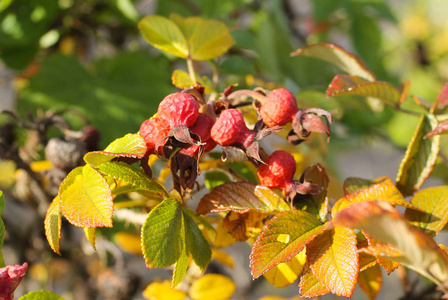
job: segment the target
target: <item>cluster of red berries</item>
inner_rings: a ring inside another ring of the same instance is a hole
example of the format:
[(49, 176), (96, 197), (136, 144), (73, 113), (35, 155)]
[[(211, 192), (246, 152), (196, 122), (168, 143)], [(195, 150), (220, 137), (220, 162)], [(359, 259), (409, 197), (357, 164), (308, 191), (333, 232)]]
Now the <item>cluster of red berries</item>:
[[(156, 154), (171, 160), (171, 168), (176, 187), (186, 190), (191, 189), (199, 172), (198, 162), (204, 152), (208, 152), (215, 148), (216, 144), (243, 152), (245, 156), (259, 167), (258, 177), (262, 185), (272, 188), (282, 189), (286, 194), (295, 185), (293, 178), (296, 167), (295, 161), (292, 155), (284, 151), (275, 151), (265, 163), (260, 157), (258, 141), (271, 133), (281, 130), (283, 125), (292, 122), (294, 130), (300, 130), (298, 134), (302, 139), (312, 131), (324, 132), (319, 128), (323, 123), (318, 116), (318, 122), (308, 115), (319, 116), (320, 110), (299, 110), (294, 96), (289, 90), (279, 88), (272, 91), (263, 103), (259, 109), (260, 121), (253, 130), (248, 128), (241, 112), (234, 108), (227, 108), (219, 112), (218, 118), (212, 109), (212, 116), (200, 112), (198, 100), (189, 93), (174, 93), (165, 97), (158, 107), (158, 115), (143, 122), (140, 128), (140, 134), (146, 142), (148, 149), (148, 154)], [(324, 111), (327, 118), (332, 117)], [(182, 148), (174, 152), (174, 148)]]

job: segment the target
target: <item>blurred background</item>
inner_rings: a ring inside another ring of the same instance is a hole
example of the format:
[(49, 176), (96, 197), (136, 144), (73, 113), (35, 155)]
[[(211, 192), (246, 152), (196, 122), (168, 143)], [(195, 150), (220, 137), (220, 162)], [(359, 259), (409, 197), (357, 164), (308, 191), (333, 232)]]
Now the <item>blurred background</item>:
[[(315, 42), (331, 42), (360, 57), (381, 81), (387, 81), (396, 86), (410, 80), (410, 95), (415, 95), (424, 103), (432, 103), (448, 80), (448, 2), (443, 0), (340, 0), (279, 0), (265, 1), (243, 0), (214, 1), (202, 0), (39, 0), (1, 0), (0, 5), (0, 110), (14, 111), (15, 119), (10, 115), (0, 115), (0, 139), (4, 144), (0, 154), (0, 188), (6, 194), (6, 210), (3, 216), (7, 231), (2, 251), (7, 264), (30, 262), (28, 275), (16, 293), (16, 298), (28, 291), (48, 289), (68, 299), (144, 299), (142, 292), (148, 283), (161, 278), (171, 278), (170, 270), (145, 270), (144, 261), (138, 253), (138, 235), (116, 235), (121, 228), (133, 232), (126, 224), (119, 224), (110, 230), (102, 232), (95, 252), (85, 239), (81, 229), (65, 226), (62, 240), (63, 256), (54, 255), (44, 237), (43, 219), (48, 201), (36, 199), (31, 181), (23, 178), (19, 165), (6, 156), (9, 144), (20, 146), (22, 161), (28, 165), (45, 159), (39, 138), (29, 131), (36, 124), (44, 124), (55, 112), (66, 120), (74, 131), (92, 125), (101, 135), (95, 147), (102, 149), (115, 139), (138, 131), (141, 123), (157, 111), (157, 106), (164, 96), (176, 90), (170, 79), (174, 69), (187, 69), (184, 61), (153, 48), (144, 41), (136, 26), (143, 16), (154, 14), (168, 16), (172, 13), (221, 20), (227, 24), (236, 43), (226, 55), (213, 61), (196, 63), (196, 72), (209, 77), (220, 76), (216, 91), (221, 92), (230, 84), (238, 84), (238, 89), (260, 86), (267, 89), (284, 87), (294, 92), (301, 107), (320, 107), (336, 114), (329, 145), (318, 138), (298, 148), (302, 169), (312, 163), (321, 162), (330, 170), (333, 186), (329, 196), (334, 200), (343, 195), (340, 184), (347, 176), (371, 179), (384, 175), (395, 179), (400, 162), (417, 125), (418, 117), (397, 113), (387, 107), (371, 107), (355, 96), (327, 98), (325, 92), (334, 75), (341, 71), (326, 62), (307, 57), (291, 57), (290, 52)], [(252, 282), (248, 267), (249, 245), (240, 243), (226, 249), (235, 259), (235, 267), (221, 270), (239, 284), (234, 299), (258, 299), (266, 295), (276, 295), (288, 298), (298, 294), (297, 283), (283, 289), (273, 288), (262, 279)], [(386, 278), (378, 299), (397, 299), (404, 296), (404, 291), (396, 288), (398, 278), (393, 274)], [(448, 177), (446, 159), (437, 164), (430, 184), (447, 182)], [(403, 106), (409, 110), (422, 111), (409, 96)], [(45, 129), (46, 139), (58, 135), (58, 129)], [(368, 299), (362, 292), (356, 291), (353, 299)], [(442, 146), (442, 156), (448, 156), (447, 147)], [(267, 143), (277, 146), (278, 140), (269, 139)], [(35, 163), (31, 168), (40, 169)]]

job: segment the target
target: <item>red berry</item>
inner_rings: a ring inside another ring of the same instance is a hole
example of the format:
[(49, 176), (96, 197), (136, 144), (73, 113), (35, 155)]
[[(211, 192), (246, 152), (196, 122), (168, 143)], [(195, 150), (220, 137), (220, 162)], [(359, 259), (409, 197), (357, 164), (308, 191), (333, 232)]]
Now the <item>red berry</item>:
[(222, 112), (219, 117), (216, 121), (211, 130), (211, 135), (212, 139), (220, 145), (225, 146), (229, 146), (237, 143), (242, 144), (244, 148), (248, 148), (252, 143), (255, 137), (256, 132), (247, 128), (245, 121), (241, 112), (235, 109), (227, 109)]
[(209, 115), (200, 113), (198, 118), (195, 123), (190, 129), (192, 132), (200, 136), (202, 144), (203, 143), (205, 143), (204, 148), (204, 152), (208, 152), (214, 149), (216, 145), (216, 143), (211, 137), (211, 130), (214, 124), (213, 120)]
[(297, 113), (298, 109), (296, 99), (293, 94), (289, 91), (283, 88), (279, 88), (271, 91), (266, 102), (262, 105), (260, 109), (260, 113), (264, 123), (268, 126), (271, 127), (278, 125), (282, 126), (292, 121), (293, 116)]
[[(170, 128), (165, 127), (163, 122), (158, 118), (150, 118), (142, 123), (140, 129), (140, 134), (144, 139), (148, 148), (148, 152), (151, 154), (155, 154), (155, 145), (158, 140), (162, 138), (167, 136)], [(159, 148), (159, 153), (162, 150)]]
[(267, 160), (265, 164), (260, 165), (257, 174), (259, 180), (262, 185), (273, 189), (279, 188), (284, 190), (293, 183), (293, 177), (296, 170), (296, 163), (294, 157), (288, 152), (282, 150), (278, 150), (273, 152), (269, 159)]
[(158, 116), (162, 122), (166, 123), (170, 129), (183, 125), (189, 127), (193, 125), (196, 121), (199, 115), (199, 105), (195, 98), (189, 94), (185, 93), (181, 93), (173, 93), (167, 96), (163, 99), (159, 105), (158, 110)]

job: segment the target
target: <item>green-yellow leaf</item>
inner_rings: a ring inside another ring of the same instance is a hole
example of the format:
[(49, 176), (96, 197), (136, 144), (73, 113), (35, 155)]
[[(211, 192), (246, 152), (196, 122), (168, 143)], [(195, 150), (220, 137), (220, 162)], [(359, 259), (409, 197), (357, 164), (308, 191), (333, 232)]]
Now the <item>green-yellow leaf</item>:
[(95, 239), (96, 229), (95, 227), (88, 228), (90, 227), (84, 227), (84, 233), (87, 239), (91, 244), (94, 249), (96, 249), (95, 243)]
[(418, 211), (414, 209), (406, 209), (404, 217), (413, 225), (423, 230), (430, 235), (435, 235), (448, 223), (448, 186), (440, 186), (436, 187), (431, 187), (417, 192), (411, 200), (411, 203), (422, 211)]
[(299, 55), (303, 55), (313, 57), (324, 60), (337, 66), (346, 72), (351, 75), (355, 75), (363, 78), (369, 81), (375, 81), (375, 76), (357, 56), (348, 53), (343, 49), (333, 44), (327, 43), (317, 43), (308, 46), (304, 48), (297, 50), (291, 54), (292, 56)]
[(233, 211), (241, 213), (250, 211), (267, 212), (275, 212), (289, 210), (290, 208), (283, 199), (267, 188), (248, 182), (228, 182), (217, 187), (203, 197), (198, 205), (197, 212), (200, 214), (205, 214), (211, 212), (216, 212)]
[(448, 284), (448, 260), (442, 249), (435, 243), (433, 239), (422, 231), (412, 226), (400, 213), (387, 202), (361, 202), (347, 208), (339, 213), (333, 221), (336, 225), (359, 229), (386, 245), (390, 244), (403, 254), (399, 256), (384, 256), (384, 257), (399, 263), (415, 271), (428, 278), (438, 285), (445, 291)]
[(161, 282), (154, 282), (147, 286), (143, 292), (143, 296), (145, 299), (152, 300), (156, 299), (159, 300), (183, 300), (188, 295), (184, 292), (173, 288), (172, 289), (169, 281), (165, 281)]
[(142, 242), (142, 251), (147, 267), (152, 268), (161, 268), (170, 266), (178, 260), (182, 253), (183, 246), (181, 242), (186, 237), (180, 238), (183, 230), (182, 209), (180, 202), (175, 199), (166, 199), (156, 206), (148, 215), (141, 232)]
[(229, 278), (225, 276), (218, 274), (207, 274), (194, 281), (190, 288), (189, 293), (191, 299), (196, 300), (208, 300), (212, 299), (217, 300), (225, 300), (230, 298), (234, 292), (236, 288), (235, 283)]
[(381, 287), (383, 278), (382, 277), (381, 268), (379, 265), (375, 265), (370, 267), (365, 270), (360, 272), (358, 278), (358, 283), (361, 288), (364, 292), (371, 300), (375, 299), (378, 294)]
[(186, 238), (185, 225), (185, 218), (182, 218), (182, 222), (181, 233), (179, 236), (181, 247), (181, 254), (176, 263), (174, 268), (171, 287), (173, 288), (177, 286), (177, 285), (181, 283), (187, 271), (189, 263), (189, 257), (185, 239)]
[[(190, 76), (186, 71), (178, 69), (176, 69), (173, 73), (171, 78), (172, 80), (173, 85), (181, 89), (184, 89), (189, 88), (196, 85), (196, 82), (193, 81)], [(197, 73), (196, 75), (196, 81), (200, 83), (205, 89), (205, 93), (207, 94), (215, 92), (215, 90), (210, 80), (206, 76), (200, 77)]]
[(110, 161), (116, 157), (141, 158), (145, 155), (147, 148), (146, 143), (142, 137), (138, 134), (126, 134), (124, 137), (116, 139), (112, 143), (108, 145), (104, 151), (98, 151), (88, 152), (84, 157), (84, 161), (88, 164), (95, 168), (102, 164), (102, 163)]
[(364, 188), (372, 186), (378, 183), (384, 182), (386, 181), (391, 182), (391, 179), (388, 177), (380, 177), (373, 180), (364, 179), (355, 177), (349, 177), (344, 181), (343, 185), (344, 193), (346, 196), (352, 194)]
[(274, 286), (278, 288), (286, 287), (288, 285), (294, 282), (298, 277), (301, 273), (305, 264), (307, 259), (306, 254), (306, 248), (297, 255), (289, 261), (279, 264), (262, 275)]
[(307, 247), (307, 254), (310, 267), (317, 280), (321, 283), (334, 294), (349, 298), (352, 294), (357, 280), (359, 269), (357, 247), (357, 240), (355, 232), (349, 228), (335, 226), (333, 229), (326, 231), (311, 241)]
[(61, 206), (59, 197), (55, 197), (49, 207), (47, 211), (46, 216), (44, 222), (45, 232), (47, 240), (50, 246), (54, 252), (60, 255), (59, 245), (61, 234), (61, 217), (62, 215), (61, 210)]
[(52, 292), (43, 290), (39, 290), (41, 291), (36, 291), (30, 292), (26, 294), (19, 298), (19, 300), (63, 300), (65, 299), (56, 294)]
[(112, 177), (117, 180), (126, 182), (131, 184), (134, 188), (134, 190), (143, 190), (151, 192), (156, 194), (160, 198), (162, 198), (167, 195), (167, 194), (163, 187), (154, 180), (150, 178), (145, 174), (141, 171), (126, 163), (122, 162), (105, 162), (98, 166), (98, 171), (103, 174), (108, 175)]
[(309, 213), (299, 210), (293, 210), (280, 213), (275, 216), (269, 221), (265, 225), (262, 232), (258, 237), (253, 245), (250, 256), (250, 266), (254, 280), (278, 264), (288, 261), (301, 252), (310, 241), (324, 231), (324, 227), (318, 219)]
[(407, 149), (405, 156), (401, 163), (396, 181), (399, 189), (405, 196), (412, 195), (415, 191), (421, 187), (432, 171), (437, 158), (440, 147), (440, 136), (436, 135), (426, 139), (424, 137), (436, 127), (437, 121), (434, 115), (429, 114), (425, 115), (422, 115), (418, 126)]
[(62, 183), (59, 189), (59, 195), (61, 202), (61, 206), (62, 212), (69, 222), (77, 226), (84, 227), (112, 227), (113, 199), (111, 190), (105, 179), (94, 169), (88, 165), (76, 168), (68, 174)]
[(139, 22), (138, 27), (144, 39), (153, 46), (159, 49), (170, 53), (181, 58), (188, 58), (188, 46), (187, 41), (184, 35), (177, 25), (171, 20), (162, 16), (152, 15), (144, 18)]
[(373, 81), (375, 82), (369, 82), (357, 76), (345, 75), (335, 75), (327, 90), (327, 96), (356, 95), (378, 100), (383, 103), (393, 106), (399, 104), (402, 97), (401, 93), (394, 86), (387, 82)]

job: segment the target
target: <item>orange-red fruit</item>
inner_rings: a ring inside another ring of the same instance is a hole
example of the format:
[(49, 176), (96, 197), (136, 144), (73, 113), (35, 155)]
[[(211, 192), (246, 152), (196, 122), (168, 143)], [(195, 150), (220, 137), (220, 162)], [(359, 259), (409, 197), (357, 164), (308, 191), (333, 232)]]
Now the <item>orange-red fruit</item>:
[(277, 125), (281, 126), (286, 124), (292, 121), (293, 116), (298, 112), (298, 108), (295, 96), (289, 91), (283, 88), (279, 88), (271, 91), (266, 102), (261, 106), (260, 110), (260, 114), (265, 124), (270, 127)]
[[(148, 148), (148, 152), (151, 154), (155, 154), (155, 143), (160, 139), (167, 136), (170, 128), (165, 127), (163, 122), (158, 118), (152, 118), (145, 121), (141, 124), (140, 131), (140, 136), (142, 136), (145, 141)], [(159, 151), (161, 150), (159, 147)]]
[(257, 174), (259, 180), (262, 185), (274, 189), (278, 188), (284, 190), (288, 185), (292, 184), (294, 174), (296, 170), (296, 163), (294, 157), (288, 152), (282, 150), (278, 150), (273, 152), (269, 159), (266, 161), (266, 165), (264, 164), (260, 165)]
[(247, 128), (245, 121), (241, 112), (235, 109), (227, 109), (222, 112), (219, 117), (216, 121), (211, 130), (211, 135), (212, 139), (220, 145), (225, 146), (229, 146), (237, 143), (242, 144), (246, 149), (250, 146), (255, 138), (256, 132)]
[(214, 124), (213, 120), (209, 115), (200, 113), (199, 116), (196, 121), (190, 129), (192, 132), (200, 136), (202, 144), (203, 143), (205, 143), (204, 148), (204, 152), (208, 152), (214, 149), (216, 145), (216, 143), (211, 137), (211, 130)]
[(193, 125), (196, 121), (199, 115), (199, 105), (195, 98), (189, 94), (177, 92), (178, 93), (173, 93), (165, 97), (160, 103), (158, 109), (158, 116), (160, 120), (164, 123), (171, 129), (183, 125), (189, 127)]

